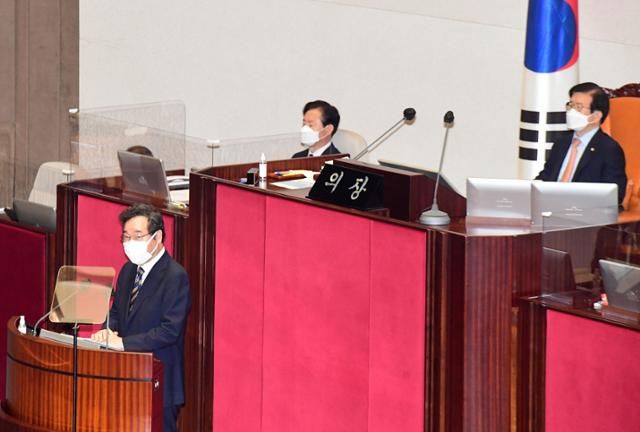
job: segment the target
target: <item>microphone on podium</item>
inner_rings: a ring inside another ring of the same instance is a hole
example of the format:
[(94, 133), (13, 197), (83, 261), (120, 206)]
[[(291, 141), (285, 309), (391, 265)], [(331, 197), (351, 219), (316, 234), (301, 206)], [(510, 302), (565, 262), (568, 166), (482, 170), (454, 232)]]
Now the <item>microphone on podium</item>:
[[(415, 109), (411, 108), (406, 108), (403, 112), (403, 118), (396, 122), (392, 127), (387, 130), (375, 140), (369, 144), (359, 153), (352, 160), (359, 160), (363, 156), (369, 152), (373, 147), (379, 144), (390, 135), (401, 127), (407, 122), (411, 121), (415, 118), (416, 114)], [(402, 125), (396, 129), (395, 128), (402, 123)]]
[(454, 115), (452, 111), (447, 111), (444, 116), (445, 135), (440, 160), (439, 167), (437, 173), (436, 182), (434, 190), (433, 201), (431, 209), (423, 212), (419, 219), (420, 223), (428, 225), (445, 225), (450, 223), (450, 217), (446, 212), (439, 210), (437, 202), (437, 195), (442, 168), (447, 142), (449, 130), (454, 125)]

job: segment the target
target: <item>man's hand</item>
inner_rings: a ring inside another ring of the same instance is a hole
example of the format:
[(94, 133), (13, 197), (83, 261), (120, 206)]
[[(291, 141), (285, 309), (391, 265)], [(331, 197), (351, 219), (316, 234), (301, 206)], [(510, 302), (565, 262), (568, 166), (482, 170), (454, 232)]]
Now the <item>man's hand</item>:
[(110, 347), (117, 349), (123, 350), (123, 342), (121, 337), (119, 337), (117, 332), (114, 332), (109, 329), (103, 329), (93, 334), (91, 337), (92, 340), (101, 343), (107, 343), (107, 339)]

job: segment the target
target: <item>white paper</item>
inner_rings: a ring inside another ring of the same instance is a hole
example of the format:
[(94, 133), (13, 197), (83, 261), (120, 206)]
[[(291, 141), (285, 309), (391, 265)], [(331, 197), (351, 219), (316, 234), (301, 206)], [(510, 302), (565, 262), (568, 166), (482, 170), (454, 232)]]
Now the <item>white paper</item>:
[(311, 188), (315, 182), (315, 180), (307, 178), (299, 179), (291, 180), (276, 182), (271, 183), (271, 185), (293, 190)]

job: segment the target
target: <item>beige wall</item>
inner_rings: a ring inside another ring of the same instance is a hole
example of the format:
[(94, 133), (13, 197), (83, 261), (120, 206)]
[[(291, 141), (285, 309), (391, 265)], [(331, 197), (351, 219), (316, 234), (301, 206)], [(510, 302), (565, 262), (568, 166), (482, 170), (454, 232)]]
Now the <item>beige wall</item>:
[[(313, 98), (325, 98), (340, 107), (344, 128), (356, 130), (370, 141), (401, 117), (403, 108), (414, 105), (418, 114), (415, 125), (403, 129), (373, 154), (371, 160), (381, 157), (432, 167), (437, 165), (443, 135), (442, 116), (449, 108), (456, 113), (457, 125), (451, 132), (444, 172), (463, 190), (466, 176), (516, 177), (520, 102), (527, 6), (527, 0), (458, 0), (450, 2), (427, 0), (353, 0), (331, 1), (297, 0), (136, 0), (82, 0), (81, 9), (80, 105), (90, 107), (182, 99), (187, 105), (187, 132), (205, 138), (228, 138), (292, 132), (299, 127), (302, 103)], [(640, 28), (635, 22), (640, 14), (640, 1), (620, 0), (614, 3), (594, 0), (580, 0), (581, 45), (580, 72), (582, 80), (594, 80), (612, 88), (640, 79)]]
[(78, 0), (0, 0), (0, 207), (10, 205), (13, 194), (24, 199), (29, 194), (38, 166), (43, 162), (53, 160), (64, 160), (69, 157), (69, 129), (67, 117), (68, 107), (78, 106)]

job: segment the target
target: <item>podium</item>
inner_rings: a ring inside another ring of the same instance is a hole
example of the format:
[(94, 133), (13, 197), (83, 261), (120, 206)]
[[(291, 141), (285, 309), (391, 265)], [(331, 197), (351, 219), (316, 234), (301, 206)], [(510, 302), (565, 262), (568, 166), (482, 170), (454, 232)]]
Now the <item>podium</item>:
[[(131, 353), (84, 349), (80, 348), (78, 354), (78, 430), (125, 431), (162, 431), (162, 364), (149, 353)], [(73, 347), (22, 334), (17, 331), (17, 317), (12, 317), (7, 324), (7, 374), (6, 397), (0, 408), (0, 431), (71, 431), (72, 409), (72, 375)]]

